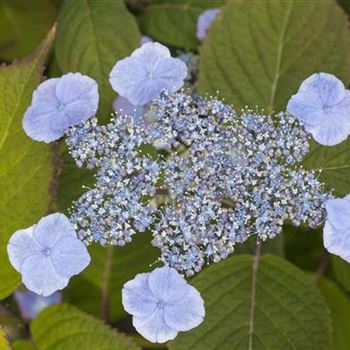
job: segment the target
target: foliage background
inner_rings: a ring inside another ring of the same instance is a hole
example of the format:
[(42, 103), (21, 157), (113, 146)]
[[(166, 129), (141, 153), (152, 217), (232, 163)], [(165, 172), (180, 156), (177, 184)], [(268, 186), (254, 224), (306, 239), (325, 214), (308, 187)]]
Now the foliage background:
[[(139, 45), (141, 32), (168, 46), (175, 52), (179, 49), (190, 50), (200, 54), (199, 90), (203, 93), (217, 94), (237, 108), (257, 105), (269, 113), (285, 109), (287, 101), (306, 77), (317, 71), (333, 73), (348, 85), (350, 80), (350, 60), (349, 1), (249, 0), (151, 0), (145, 1), (99, 0), (33, 0), (23, 1), (0, 0), (0, 61), (4, 63), (0, 68), (0, 300), (0, 350), (74, 350), (78, 348), (96, 350), (125, 350), (142, 348), (247, 350), (348, 350), (350, 346), (350, 266), (343, 261), (327, 254), (322, 247), (322, 231), (286, 225), (280, 237), (257, 248), (254, 241), (249, 241), (237, 249), (233, 257), (207, 268), (191, 281), (201, 292), (206, 302), (207, 316), (203, 324), (166, 345), (149, 344), (135, 333), (121, 305), (121, 286), (137, 273), (149, 270), (159, 254), (150, 244), (150, 233), (138, 235), (131, 244), (123, 248), (91, 246), (92, 263), (88, 269), (73, 279), (63, 294), (65, 304), (50, 307), (29, 324), (21, 319), (11, 294), (20, 286), (20, 278), (10, 265), (6, 253), (6, 244), (11, 234), (17, 229), (31, 225), (50, 211), (66, 211), (72, 200), (78, 197), (92, 180), (93, 173), (75, 168), (62, 143), (48, 145), (32, 142), (22, 131), (21, 120), (36, 87), (45, 77), (55, 77), (70, 71), (79, 71), (98, 80), (101, 99), (97, 117), (103, 123), (108, 121), (115, 95), (108, 82), (108, 74), (116, 61), (126, 56)], [(342, 196), (350, 192), (350, 139), (335, 147), (323, 147), (314, 143), (303, 165), (308, 169), (322, 170), (321, 177), (328, 189), (334, 189), (336, 195)], [(197, 41), (195, 35), (197, 17), (205, 8), (221, 6), (222, 11), (202, 45)]]

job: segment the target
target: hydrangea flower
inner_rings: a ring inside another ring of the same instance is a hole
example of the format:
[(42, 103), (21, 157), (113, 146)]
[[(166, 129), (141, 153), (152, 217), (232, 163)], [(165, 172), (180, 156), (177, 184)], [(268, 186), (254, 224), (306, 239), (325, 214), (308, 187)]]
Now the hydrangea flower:
[(114, 90), (121, 96), (126, 98), (134, 105), (144, 105), (148, 103), (165, 89), (171, 92), (176, 91), (182, 87), (187, 76), (187, 66), (179, 59), (171, 57), (170, 52), (168, 48), (158, 43), (146, 43), (136, 50), (128, 57), (117, 62), (110, 74), (110, 82)]
[(35, 318), (42, 310), (51, 305), (60, 303), (62, 300), (62, 294), (58, 291), (47, 297), (42, 296), (34, 293), (28, 290), (18, 290), (13, 294), (21, 314), (24, 319), (31, 320)]
[(197, 23), (197, 30), (196, 34), (197, 38), (201, 41), (205, 39), (210, 28), (213, 22), (221, 11), (221, 9), (219, 8), (213, 8), (206, 10), (203, 13), (202, 12), (198, 18)]
[(189, 285), (186, 281), (175, 269), (167, 267), (157, 268), (151, 272), (138, 274), (135, 278), (124, 285), (122, 292), (122, 297), (123, 305), (126, 311), (133, 315), (133, 325), (139, 333), (151, 342), (155, 342), (162, 343), (175, 338), (179, 331), (186, 331), (196, 327), (203, 321), (205, 314), (204, 302), (198, 291), (193, 287)]
[(345, 89), (344, 84), (333, 75), (326, 73), (315, 73), (306, 79), (301, 85), (297, 93), (291, 97), (288, 103), (287, 111), (299, 119), (304, 125), (306, 130), (311, 133), (315, 140), (322, 145), (328, 146), (332, 146), (340, 143), (346, 139), (350, 133), (350, 91)]
[(55, 78), (49, 79), (40, 84), (33, 94), (31, 106), (25, 112), (22, 124), (27, 135), (34, 140), (49, 143), (62, 137), (68, 127), (75, 125), (93, 116), (96, 112), (99, 98), (98, 93), (98, 87), (96, 81), (89, 77), (76, 73), (68, 73), (59, 78)]
[(73, 228), (65, 214), (55, 213), (42, 218), (38, 223), (26, 229), (19, 230), (14, 233), (10, 239), (7, 248), (10, 261), (14, 268), (22, 274), (22, 280), (25, 286), (30, 290), (40, 295), (47, 296), (67, 286), (70, 278), (79, 273), (89, 265), (90, 261), (90, 256), (85, 246), (77, 237)]
[(326, 202), (327, 220), (324, 227), (324, 232), (323, 236), (324, 244), (325, 248), (331, 253), (339, 256), (343, 259), (350, 263), (350, 194), (349, 194), (343, 198), (330, 199)]

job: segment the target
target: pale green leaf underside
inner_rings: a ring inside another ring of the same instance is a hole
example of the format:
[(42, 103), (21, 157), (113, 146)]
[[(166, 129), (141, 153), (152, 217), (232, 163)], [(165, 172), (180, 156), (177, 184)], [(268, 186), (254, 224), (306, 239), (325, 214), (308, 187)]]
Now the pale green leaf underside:
[(139, 45), (140, 37), (136, 22), (131, 14), (127, 11), (123, 1), (110, 1), (107, 7), (105, 2), (93, 0), (76, 0), (74, 1), (65, 1), (62, 5), (58, 20), (57, 38), (55, 42), (56, 56), (58, 64), (63, 73), (72, 72), (80, 72), (90, 76), (96, 80), (99, 84), (100, 103), (99, 112), (100, 120), (105, 121), (109, 120), (112, 109), (112, 102), (116, 94), (112, 89), (108, 80), (110, 71), (115, 63), (120, 59), (129, 55), (131, 51)]
[(31, 140), (25, 134), (22, 128), (22, 117), (31, 100), (32, 93), (40, 82), (43, 64), (54, 37), (54, 32), (52, 30), (39, 49), (31, 56), (18, 63), (0, 67), (0, 203), (0, 299), (4, 298), (14, 290), (19, 283), (19, 276), (9, 264), (6, 248), (10, 235), (18, 229), (30, 226), (48, 211), (51, 199), (50, 188), (53, 171), (51, 147)]
[(84, 350), (135, 350), (139, 349), (130, 339), (118, 333), (107, 326), (100, 321), (80, 311), (76, 308), (65, 304), (61, 304), (50, 307), (46, 309), (31, 323), (31, 334), (34, 342), (39, 350), (75, 350), (79, 349)]
[(206, 309), (206, 316), (202, 325), (187, 333), (180, 334), (170, 345), (170, 350), (210, 350), (214, 349), (231, 350), (329, 350), (331, 346), (331, 322), (327, 306), (317, 289), (299, 269), (281, 258), (265, 255), (258, 261), (255, 257), (247, 256), (237, 256), (209, 267), (191, 282), (201, 293), (205, 301)]

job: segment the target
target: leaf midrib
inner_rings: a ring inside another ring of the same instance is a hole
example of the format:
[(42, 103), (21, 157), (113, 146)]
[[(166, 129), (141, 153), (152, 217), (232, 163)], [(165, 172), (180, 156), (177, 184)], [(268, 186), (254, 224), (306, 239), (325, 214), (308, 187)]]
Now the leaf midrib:
[(280, 76), (281, 65), (283, 54), (284, 42), (287, 29), (293, 5), (293, 2), (288, 2), (289, 6), (287, 10), (285, 19), (283, 23), (282, 30), (279, 37), (279, 43), (277, 49), (277, 53), (276, 66), (274, 76), (271, 87), (271, 92), (270, 99), (268, 107), (268, 112), (270, 115), (273, 111), (276, 96), (277, 88)]

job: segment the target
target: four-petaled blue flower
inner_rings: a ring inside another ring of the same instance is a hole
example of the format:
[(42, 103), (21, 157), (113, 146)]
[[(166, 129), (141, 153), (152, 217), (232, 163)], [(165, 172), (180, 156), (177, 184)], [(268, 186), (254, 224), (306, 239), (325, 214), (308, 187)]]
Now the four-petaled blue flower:
[(221, 11), (221, 9), (219, 8), (212, 8), (207, 10), (206, 9), (203, 13), (202, 12), (198, 18), (197, 23), (197, 31), (196, 33), (197, 39), (201, 41), (205, 39), (212, 24)]
[(342, 198), (331, 199), (326, 202), (327, 220), (324, 227), (323, 238), (325, 248), (331, 253), (339, 256), (343, 259), (350, 263), (350, 194)]
[(146, 43), (136, 50), (128, 57), (117, 62), (110, 74), (110, 82), (113, 88), (118, 94), (127, 99), (134, 105), (144, 105), (148, 103), (159, 94), (164, 89), (170, 92), (175, 92), (183, 86), (184, 80), (187, 76), (187, 66), (179, 59), (171, 57), (170, 52), (168, 48), (158, 43)]
[(186, 281), (175, 269), (166, 267), (156, 269), (149, 273), (138, 274), (135, 278), (124, 285), (122, 292), (122, 297), (123, 305), (126, 311), (133, 315), (133, 325), (139, 333), (151, 342), (155, 342), (162, 343), (175, 338), (179, 331), (186, 331), (198, 326), (202, 322), (205, 315), (204, 301), (197, 290), (193, 287), (189, 285)]
[(96, 81), (89, 77), (76, 73), (69, 73), (59, 78), (55, 78), (49, 79), (40, 84), (33, 94), (31, 105), (24, 114), (23, 123), (24, 130), (29, 137), (37, 141), (41, 141), (49, 143), (62, 137), (68, 127), (75, 125), (93, 116), (97, 110), (99, 97), (98, 92), (98, 87)]
[(305, 80), (301, 85), (297, 93), (291, 97), (288, 103), (287, 111), (299, 119), (304, 125), (306, 130), (311, 133), (316, 141), (322, 145), (328, 146), (332, 146), (340, 143), (346, 139), (350, 133), (350, 91), (346, 90), (342, 82), (333, 75), (325, 73), (315, 73)]
[(30, 290), (40, 295), (47, 296), (67, 286), (70, 278), (74, 275), (78, 274), (88, 266), (90, 262), (90, 257), (86, 247), (77, 237), (73, 228), (67, 217), (63, 214), (55, 213), (42, 218), (38, 223), (26, 229), (19, 230), (14, 233), (10, 239), (7, 248), (10, 261), (14, 268), (22, 274), (22, 280), (25, 286)]
[(62, 300), (62, 294), (58, 291), (49, 296), (45, 297), (34, 293), (28, 290), (18, 290), (13, 294), (22, 317), (27, 320), (31, 320), (35, 318), (42, 310), (51, 305), (60, 303)]

